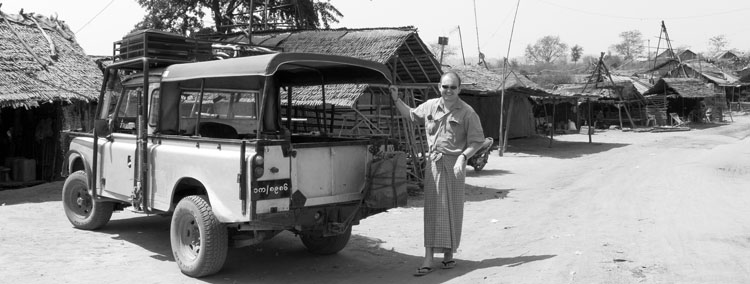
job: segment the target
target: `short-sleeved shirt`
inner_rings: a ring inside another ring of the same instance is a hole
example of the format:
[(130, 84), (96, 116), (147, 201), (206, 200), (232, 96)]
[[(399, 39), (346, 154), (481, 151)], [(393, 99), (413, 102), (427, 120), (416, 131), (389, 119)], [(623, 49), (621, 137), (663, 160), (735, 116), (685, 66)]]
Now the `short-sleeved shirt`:
[(441, 98), (433, 98), (412, 109), (410, 117), (412, 121), (419, 122), (424, 124), (430, 151), (434, 151), (450, 155), (460, 155), (463, 150), (471, 143), (482, 143), (485, 139), (479, 117), (473, 109), (473, 108), (460, 99), (454, 103), (450, 110), (445, 110), (441, 102)]

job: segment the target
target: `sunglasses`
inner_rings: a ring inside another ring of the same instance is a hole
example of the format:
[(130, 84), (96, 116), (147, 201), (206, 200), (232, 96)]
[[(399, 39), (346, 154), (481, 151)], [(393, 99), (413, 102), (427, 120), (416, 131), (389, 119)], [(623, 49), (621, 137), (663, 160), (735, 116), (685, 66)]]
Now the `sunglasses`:
[(448, 90), (446, 89), (456, 90), (458, 87), (454, 85), (441, 85), (442, 90), (443, 89), (445, 89)]

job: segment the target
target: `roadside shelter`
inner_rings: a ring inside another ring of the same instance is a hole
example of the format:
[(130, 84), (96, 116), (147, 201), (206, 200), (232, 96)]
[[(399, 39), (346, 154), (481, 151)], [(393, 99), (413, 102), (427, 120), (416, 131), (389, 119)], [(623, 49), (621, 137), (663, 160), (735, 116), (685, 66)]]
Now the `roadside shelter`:
[[(644, 94), (650, 100), (666, 101), (666, 114), (676, 113), (682, 119), (688, 121), (698, 121), (702, 120), (705, 106), (708, 101), (716, 100), (723, 96), (715, 92), (713, 88), (701, 80), (693, 78), (661, 78)], [(665, 115), (666, 120), (656, 119), (657, 125), (668, 125), (674, 123), (669, 115)]]
[(718, 119), (723, 118), (723, 113), (729, 106), (728, 101), (733, 102), (739, 99), (743, 91), (746, 92), (749, 85), (741, 82), (741, 78), (735, 75), (724, 71), (720, 68), (713, 64), (702, 60), (691, 60), (681, 63), (674, 60), (663, 63), (649, 71), (657, 71), (663, 74), (664, 77), (678, 78), (697, 78), (713, 91), (712, 99), (706, 100), (712, 106), (712, 110), (716, 113)]
[(486, 137), (492, 137), (498, 144), (501, 140), (500, 129), (501, 100), (503, 101), (502, 120), (506, 123), (507, 135), (508, 139), (532, 136), (535, 132), (531, 94), (544, 93), (542, 89), (526, 78), (518, 75), (512, 71), (508, 74), (504, 94), (506, 98), (502, 99), (502, 75), (489, 70), (481, 66), (473, 65), (461, 65), (452, 67), (446, 67), (443, 71), (453, 71), (461, 76), (462, 86), (460, 97), (476, 111), (479, 116)]

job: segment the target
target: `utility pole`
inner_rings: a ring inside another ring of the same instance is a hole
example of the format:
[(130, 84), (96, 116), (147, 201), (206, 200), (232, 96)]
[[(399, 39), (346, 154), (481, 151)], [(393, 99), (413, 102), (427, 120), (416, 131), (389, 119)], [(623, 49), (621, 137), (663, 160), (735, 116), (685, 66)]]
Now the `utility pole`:
[(459, 35), (460, 45), (462, 55), (463, 65), (466, 65), (464, 53), (464, 51), (462, 37), (460, 26), (457, 26), (458, 31)]
[[(503, 119), (505, 95), (506, 82), (507, 78), (506, 72), (510, 50), (514, 32), (518, 9), (520, 5), (520, 0), (517, 0), (517, 3), (515, 11), (514, 18), (512, 26), (505, 59), (503, 60), (503, 64), (502, 77), (503, 79), (501, 87), (501, 95), (500, 114), (499, 133), (499, 137), (498, 152), (499, 156), (503, 156), (505, 151), (507, 147), (507, 138), (508, 126), (505, 130), (505, 136), (503, 130)], [(510, 117), (507, 118), (510, 120)]]
[(444, 48), (448, 43), (448, 37), (439, 37), (438, 42), (438, 43), (441, 47), (440, 52), (440, 58), (439, 62), (442, 67), (443, 56), (444, 52)]

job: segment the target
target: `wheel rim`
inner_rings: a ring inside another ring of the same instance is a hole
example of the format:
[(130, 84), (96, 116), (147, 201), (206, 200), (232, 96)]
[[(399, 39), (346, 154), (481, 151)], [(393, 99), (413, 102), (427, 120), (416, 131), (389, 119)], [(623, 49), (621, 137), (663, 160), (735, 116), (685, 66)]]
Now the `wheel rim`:
[(93, 200), (86, 187), (80, 185), (73, 188), (69, 193), (66, 202), (70, 210), (76, 214), (84, 218), (88, 217), (93, 209)]
[(201, 247), (200, 229), (195, 218), (191, 215), (188, 214), (182, 217), (177, 223), (177, 232), (179, 240), (178, 250), (176, 251), (182, 256), (180, 257), (189, 260), (195, 260), (200, 253)]

